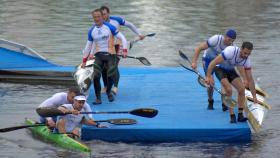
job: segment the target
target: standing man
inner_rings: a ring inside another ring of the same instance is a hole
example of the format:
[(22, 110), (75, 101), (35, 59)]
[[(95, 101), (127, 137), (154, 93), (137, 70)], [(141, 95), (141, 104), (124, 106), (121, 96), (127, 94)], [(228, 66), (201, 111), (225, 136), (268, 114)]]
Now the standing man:
[[(80, 93), (78, 88), (74, 87), (70, 87), (68, 90), (68, 92), (62, 92), (54, 94), (53, 96), (47, 99), (39, 105), (39, 108), (57, 108), (61, 105), (66, 104), (72, 104), (74, 101), (74, 97), (78, 94)], [(41, 123), (45, 123), (50, 127), (55, 127), (56, 125), (56, 117), (41, 117), (40, 119)], [(91, 112), (92, 111), (89, 105), (90, 104), (85, 103), (84, 107), (84, 111), (89, 112)], [(88, 114), (89, 119), (93, 119), (92, 114)]]
[[(120, 26), (126, 26), (138, 36), (140, 40), (142, 40), (146, 37), (144, 36), (143, 36), (135, 26), (135, 25), (128, 21), (127, 21), (121, 17), (117, 16), (110, 16), (110, 11), (109, 7), (105, 6), (103, 6), (99, 9), (102, 11), (103, 20), (111, 24), (116, 27), (118, 31), (120, 30)], [(120, 54), (121, 50), (122, 46), (123, 48), (123, 43), (119, 40), (114, 40), (116, 41), (115, 45), (116, 53), (116, 72), (113, 79), (114, 85), (113, 89), (112, 87), (112, 92), (115, 94), (117, 94), (118, 89), (118, 85), (120, 77), (120, 72), (119, 74), (118, 66), (120, 59), (117, 55), (118, 54)], [(107, 79), (106, 66), (102, 73), (102, 76), (104, 84), (104, 90), (102, 91), (106, 91), (107, 87), (106, 82)]]
[[(213, 86), (214, 82), (213, 77), (212, 79), (211, 75), (215, 67), (216, 71), (216, 75), (221, 82), (223, 87), (225, 88), (226, 94), (230, 99), (232, 95), (232, 91), (231, 84), (235, 87), (238, 93), (238, 117), (237, 122), (244, 122), (248, 119), (243, 116), (243, 111), (245, 104), (245, 88), (240, 77), (238, 75), (233, 66), (240, 66), (244, 67), (245, 71), (245, 75), (249, 84), (249, 88), (251, 92), (253, 97), (254, 103), (257, 103), (255, 84), (252, 75), (251, 68), (250, 59), (248, 58), (251, 53), (253, 49), (253, 44), (250, 42), (243, 42), (241, 49), (235, 46), (230, 46), (223, 50), (221, 54), (216, 57), (209, 65), (206, 78), (206, 83)], [(236, 123), (236, 118), (234, 113), (233, 108), (230, 108), (230, 123)], [(222, 64), (222, 63), (226, 62), (226, 64)], [(215, 66), (220, 64), (218, 67)]]
[(122, 53), (123, 57), (127, 57), (127, 42), (125, 37), (121, 33), (117, 31), (116, 27), (108, 23), (103, 21), (102, 13), (100, 9), (95, 9), (92, 13), (94, 24), (88, 32), (88, 39), (87, 43), (83, 52), (83, 60), (82, 67), (84, 67), (90, 52), (94, 54), (95, 58), (94, 65), (94, 72), (93, 76), (96, 100), (93, 104), (102, 104), (101, 97), (101, 86), (100, 82), (101, 74), (103, 70), (105, 63), (107, 67), (107, 89), (106, 91), (109, 101), (112, 102), (115, 100), (111, 92), (111, 90), (113, 83), (113, 78), (117, 68), (116, 63), (116, 53), (114, 45), (114, 37), (115, 37), (121, 40), (123, 44), (123, 49)]
[[(205, 74), (206, 74), (209, 63), (225, 49), (226, 47), (231, 46), (236, 38), (236, 31), (232, 29), (230, 29), (224, 34), (226, 35), (215, 35), (211, 37), (205, 42), (201, 43), (200, 45), (195, 48), (194, 56), (193, 58), (191, 67), (194, 69), (198, 68), (197, 67), (197, 62), (199, 55), (201, 51), (205, 50), (204, 53), (202, 60)], [(214, 109), (213, 106), (214, 102), (213, 97), (213, 90), (214, 90), (212, 86), (210, 86), (207, 88), (208, 100), (208, 110), (212, 110)], [(228, 107), (225, 105), (224, 100), (222, 97), (222, 110), (224, 111), (228, 110)], [(211, 76), (212, 78), (214, 77), (212, 76)]]
[(79, 94), (74, 97), (74, 101), (73, 104), (65, 104), (58, 107), (58, 109), (64, 112), (73, 111), (77, 111), (77, 113), (75, 114), (70, 114), (63, 116), (58, 117), (57, 126), (58, 132), (61, 133), (71, 133), (75, 136), (80, 136), (79, 130), (78, 126), (82, 124), (91, 125), (98, 127), (105, 127), (103, 126), (102, 126), (92, 120), (87, 120), (83, 114), (79, 114), (79, 112), (83, 112), (84, 107), (86, 99), (86, 98), (83, 94)]

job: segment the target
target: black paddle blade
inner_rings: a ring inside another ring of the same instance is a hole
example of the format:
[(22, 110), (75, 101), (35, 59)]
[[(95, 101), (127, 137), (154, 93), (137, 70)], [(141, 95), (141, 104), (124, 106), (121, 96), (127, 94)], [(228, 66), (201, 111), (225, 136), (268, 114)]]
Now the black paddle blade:
[(147, 66), (151, 66), (151, 63), (144, 57), (137, 57), (138, 60), (143, 64)]
[(205, 83), (205, 79), (199, 76), (197, 79), (199, 84), (203, 87), (210, 87)]
[(146, 36), (151, 37), (157, 34), (155, 33), (149, 33), (151, 34), (147, 34)]
[(45, 124), (36, 124), (32, 125), (28, 125), (16, 126), (5, 128), (0, 129), (0, 133), (8, 132), (20, 129), (32, 127), (43, 126), (45, 126)]
[(107, 122), (111, 124), (118, 125), (130, 125), (138, 123), (137, 122), (137, 121), (133, 119), (129, 119), (123, 118), (125, 119), (114, 119), (106, 120), (94, 121), (97, 122)]
[(37, 108), (36, 111), (38, 114), (39, 115), (43, 117), (52, 117), (66, 115), (66, 113), (64, 113), (58, 109), (56, 108)]
[(140, 109), (136, 109), (131, 111), (130, 114), (139, 116), (151, 118), (155, 117), (158, 113), (158, 110), (153, 109), (149, 108), (142, 108)]
[(180, 57), (186, 60), (190, 63), (190, 61), (188, 57), (180, 50), (179, 49), (179, 53)]
[(184, 65), (180, 63), (179, 62), (180, 66), (181, 66), (186, 69), (192, 72), (197, 73), (196, 71), (192, 69), (187, 67)]

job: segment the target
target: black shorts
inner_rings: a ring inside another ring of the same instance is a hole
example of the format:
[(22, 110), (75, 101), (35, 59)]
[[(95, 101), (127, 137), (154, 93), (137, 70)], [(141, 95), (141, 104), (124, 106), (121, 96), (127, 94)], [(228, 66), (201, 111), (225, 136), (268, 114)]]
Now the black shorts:
[(235, 70), (231, 71), (227, 71), (219, 68), (217, 66), (215, 69), (215, 74), (217, 78), (221, 81), (222, 79), (227, 78), (230, 83), (235, 79), (239, 77), (239, 76)]

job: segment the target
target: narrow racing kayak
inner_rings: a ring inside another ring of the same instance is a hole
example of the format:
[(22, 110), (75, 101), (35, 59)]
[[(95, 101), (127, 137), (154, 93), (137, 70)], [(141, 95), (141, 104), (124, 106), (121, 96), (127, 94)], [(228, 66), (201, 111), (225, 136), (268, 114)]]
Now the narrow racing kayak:
[(93, 68), (94, 60), (88, 60), (86, 63), (85, 68), (81, 68), (81, 63), (78, 67), (77, 65), (75, 72), (73, 73), (73, 77), (76, 83), (82, 92), (86, 92), (89, 88), (91, 84), (92, 76), (94, 71)]
[(264, 103), (265, 99), (267, 95), (260, 87), (256, 85), (256, 89), (257, 88), (263, 92), (264, 93), (257, 93), (257, 98), (259, 102), (260, 103), (255, 104), (253, 101), (251, 92), (250, 91), (246, 89), (245, 91), (245, 95), (247, 99), (247, 107), (246, 105), (247, 116), (248, 120), (253, 131), (258, 132), (263, 124), (264, 120), (267, 115), (269, 109), (271, 109), (272, 108), (268, 105)]
[[(66, 134), (57, 134), (50, 132), (50, 131), (47, 126), (39, 126), (37, 127), (33, 127), (29, 128), (34, 136), (38, 136), (39, 137), (44, 141), (53, 143), (63, 148), (75, 151), (90, 153), (91, 151), (91, 149), (87, 146), (74, 139), (70, 137)], [(32, 125), (36, 124), (36, 122), (30, 119), (25, 119), (25, 124), (28, 125)]]

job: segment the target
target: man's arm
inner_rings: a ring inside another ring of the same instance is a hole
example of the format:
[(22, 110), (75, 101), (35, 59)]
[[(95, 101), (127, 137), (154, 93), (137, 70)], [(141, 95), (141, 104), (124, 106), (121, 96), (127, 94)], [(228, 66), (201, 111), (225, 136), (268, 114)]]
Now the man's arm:
[(81, 67), (84, 68), (86, 64), (86, 62), (89, 56), (92, 49), (93, 42), (92, 31), (94, 27), (92, 27), (88, 32), (88, 38), (85, 48), (83, 50), (83, 58)]
[(220, 63), (224, 62), (224, 59), (221, 54), (219, 55), (213, 60), (211, 62), (208, 67), (206, 78), (205, 82), (208, 84), (212, 85), (213, 87), (214, 83), (214, 82), (211, 76), (212, 73), (216, 65), (220, 64)]
[(197, 62), (199, 55), (201, 51), (207, 49), (208, 47), (207, 43), (205, 42), (200, 44), (199, 43), (199, 47), (198, 45), (195, 49), (194, 55), (192, 61), (192, 65), (190, 66), (194, 69), (198, 68), (197, 67)]
[(251, 69), (245, 69), (245, 74), (248, 80), (249, 86), (249, 88), (252, 94), (254, 101), (254, 103), (257, 103), (256, 92), (254, 80), (253, 78)]
[(127, 41), (124, 35), (120, 32), (118, 32), (115, 36), (122, 41), (123, 49), (123, 57), (126, 57), (127, 55)]
[(245, 73), (245, 70), (243, 66), (236, 66), (237, 69), (242, 79), (243, 83), (245, 87), (248, 87), (248, 81), (247, 77)]
[(126, 21), (125, 20), (124, 26), (127, 26), (130, 30), (136, 34), (136, 35), (141, 36), (141, 34), (134, 24), (130, 22)]
[(61, 133), (66, 133), (65, 125), (65, 121), (64, 118), (60, 118), (57, 122), (57, 128), (60, 134)]

